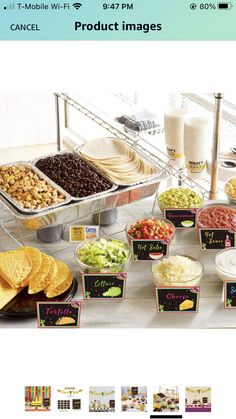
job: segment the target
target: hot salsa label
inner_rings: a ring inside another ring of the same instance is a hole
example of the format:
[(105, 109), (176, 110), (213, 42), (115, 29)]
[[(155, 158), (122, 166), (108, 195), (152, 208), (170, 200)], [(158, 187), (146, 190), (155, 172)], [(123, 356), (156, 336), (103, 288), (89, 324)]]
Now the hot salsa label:
[(165, 209), (164, 212), (164, 217), (175, 225), (176, 228), (186, 229), (187, 228), (195, 228), (196, 226), (196, 217), (197, 209)]
[(145, 260), (157, 260), (162, 258), (163, 256), (168, 255), (169, 246), (168, 242), (164, 241), (156, 240), (138, 240), (134, 239), (131, 243), (132, 249), (132, 256), (134, 261)]
[(198, 311), (200, 291), (200, 287), (173, 287), (169, 288), (165, 287), (156, 287), (156, 294), (157, 312), (191, 312), (196, 312)]
[(210, 249), (214, 250), (218, 250), (233, 247), (235, 247), (235, 233), (231, 231), (223, 229), (200, 229), (199, 233), (200, 237), (200, 242), (201, 250), (208, 250)]

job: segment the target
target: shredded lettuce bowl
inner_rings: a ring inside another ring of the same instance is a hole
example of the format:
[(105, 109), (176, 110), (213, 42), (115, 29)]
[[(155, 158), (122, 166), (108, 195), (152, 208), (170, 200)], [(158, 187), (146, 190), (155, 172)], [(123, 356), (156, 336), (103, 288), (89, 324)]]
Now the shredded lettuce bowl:
[(79, 265), (81, 271), (85, 273), (113, 273), (122, 272), (124, 268), (130, 257), (130, 249), (128, 243), (120, 240), (100, 238), (101, 239), (93, 239), (87, 240), (82, 243), (78, 245), (75, 251), (76, 258)]

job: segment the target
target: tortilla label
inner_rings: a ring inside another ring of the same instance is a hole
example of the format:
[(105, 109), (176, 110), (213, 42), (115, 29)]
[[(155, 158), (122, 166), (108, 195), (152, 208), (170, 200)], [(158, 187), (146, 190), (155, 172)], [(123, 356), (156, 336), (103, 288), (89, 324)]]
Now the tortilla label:
[(83, 274), (82, 276), (83, 298), (87, 300), (90, 299), (124, 299), (126, 291), (126, 285), (127, 273), (112, 273), (102, 274), (96, 273), (94, 274)]
[(223, 229), (201, 229), (199, 230), (200, 242), (201, 250), (219, 250), (232, 247), (235, 247), (235, 233), (231, 231)]
[(80, 328), (81, 303), (82, 302), (76, 301), (70, 302), (37, 302), (37, 308), (38, 328), (44, 328), (55, 327)]
[(181, 209), (172, 208), (168, 209), (164, 209), (164, 217), (165, 218), (173, 223), (176, 228), (181, 229), (188, 229), (195, 228), (196, 226), (196, 217), (197, 209), (193, 208), (194, 209)]
[(134, 261), (145, 260), (155, 260), (160, 259), (164, 256), (168, 254), (169, 245), (168, 242), (159, 240), (137, 240), (135, 239), (131, 241), (132, 255)]
[(170, 287), (172, 288), (164, 287), (156, 287), (155, 293), (156, 295), (157, 312), (198, 312), (199, 301), (200, 295), (200, 287)]

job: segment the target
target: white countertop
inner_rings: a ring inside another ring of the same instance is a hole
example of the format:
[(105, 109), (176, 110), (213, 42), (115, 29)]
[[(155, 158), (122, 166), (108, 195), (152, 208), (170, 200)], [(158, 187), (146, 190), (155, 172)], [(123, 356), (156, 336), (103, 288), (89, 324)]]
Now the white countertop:
[[(200, 260), (204, 266), (204, 274), (201, 284), (201, 295), (198, 313), (185, 312), (181, 313), (157, 313), (154, 290), (150, 268), (151, 261), (130, 262), (128, 272), (126, 300), (89, 300), (83, 301), (81, 320), (81, 328), (232, 328), (236, 327), (236, 311), (224, 309), (222, 297), (223, 284), (215, 273), (214, 262), (215, 251), (201, 251), (198, 240), (198, 235), (196, 229), (187, 231), (178, 231), (174, 240), (170, 247), (170, 254), (186, 254)], [(82, 300), (82, 286), (78, 266), (74, 254), (74, 249), (76, 245), (64, 240), (50, 244), (46, 244), (37, 240), (35, 233), (24, 232), (25, 244), (39, 247), (42, 250), (68, 263), (78, 280), (78, 291), (75, 298)], [(119, 223), (102, 229), (102, 233), (111, 233), (121, 230), (125, 223), (144, 216), (143, 208), (150, 212), (152, 205), (152, 200), (139, 201), (139, 208), (133, 205), (126, 206), (119, 209)], [(0, 328), (28, 328), (37, 327), (36, 319), (16, 320), (0, 319)], [(0, 250), (7, 250), (16, 247), (12, 239), (0, 232)], [(12, 223), (12, 232), (19, 236), (16, 225)], [(123, 232), (114, 237), (118, 238), (126, 238)]]

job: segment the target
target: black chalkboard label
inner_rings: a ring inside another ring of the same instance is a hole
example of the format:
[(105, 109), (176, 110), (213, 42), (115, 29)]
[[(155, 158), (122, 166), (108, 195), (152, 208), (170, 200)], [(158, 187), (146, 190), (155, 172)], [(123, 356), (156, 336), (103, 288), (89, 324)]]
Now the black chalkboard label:
[(81, 408), (81, 399), (73, 399), (72, 402), (72, 409), (75, 410), (80, 410)]
[(201, 250), (218, 250), (227, 248), (231, 247), (235, 247), (235, 233), (231, 231), (222, 229), (200, 229), (199, 233), (200, 237), (200, 242)]
[(43, 398), (43, 406), (48, 408), (49, 406), (50, 408), (50, 398)]
[(230, 309), (235, 309), (236, 307), (236, 279), (235, 282), (231, 281), (225, 281), (224, 284), (224, 304), (225, 308)]
[(132, 396), (137, 396), (138, 394), (138, 387), (131, 387), (131, 392)]
[(165, 209), (164, 212), (164, 218), (165, 218), (170, 221), (174, 224), (176, 228), (182, 229), (186, 229), (195, 228), (196, 226), (196, 217), (197, 209)]
[(77, 301), (70, 302), (37, 302), (37, 309), (38, 325), (40, 328), (51, 327), (64, 327), (72, 328), (76, 327), (76, 328), (80, 327), (81, 302)]
[(131, 244), (132, 248), (132, 256), (134, 261), (145, 260), (155, 260), (159, 259), (168, 254), (168, 250), (169, 246), (168, 242), (164, 241), (156, 240), (138, 240), (134, 239), (136, 240), (132, 240)]
[(110, 409), (114, 409), (115, 407), (115, 400), (109, 400), (109, 407)]
[(83, 298), (86, 299), (125, 299), (126, 283), (127, 274), (125, 273), (106, 273), (102, 274), (82, 274)]
[(174, 287), (170, 288), (162, 287), (156, 287), (156, 292), (157, 312), (196, 312), (198, 311), (200, 291), (200, 287)]

